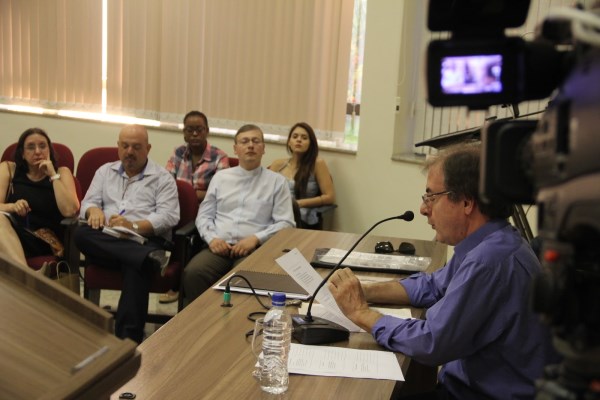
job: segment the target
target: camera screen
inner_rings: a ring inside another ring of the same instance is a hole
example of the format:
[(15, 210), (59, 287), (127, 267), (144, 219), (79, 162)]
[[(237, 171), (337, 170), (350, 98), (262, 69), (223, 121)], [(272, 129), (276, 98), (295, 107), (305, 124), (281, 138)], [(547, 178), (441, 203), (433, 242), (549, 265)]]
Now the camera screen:
[(441, 58), (441, 89), (443, 94), (466, 94), (501, 93), (503, 89), (501, 77), (502, 73), (502, 54), (492, 54), (490, 55), (446, 56)]

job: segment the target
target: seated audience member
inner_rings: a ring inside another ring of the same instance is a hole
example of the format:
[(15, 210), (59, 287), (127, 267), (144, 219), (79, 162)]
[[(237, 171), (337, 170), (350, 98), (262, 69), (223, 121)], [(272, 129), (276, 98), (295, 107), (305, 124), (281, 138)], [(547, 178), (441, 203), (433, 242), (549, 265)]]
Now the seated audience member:
[[(436, 233), (435, 240), (455, 247), (453, 256), (443, 268), (431, 274), (420, 273), (402, 280), (362, 285), (348, 268), (333, 273), (328, 285), (337, 303), (348, 318), (373, 335), (379, 344), (393, 351), (404, 353), (418, 362), (433, 366), (442, 365), (436, 391), (423, 398), (456, 399), (498, 399), (533, 398), (535, 391), (534, 380), (543, 376), (543, 366), (557, 361), (557, 356), (551, 345), (550, 331), (530, 308), (528, 300), (532, 279), (542, 268), (529, 245), (507, 220), (512, 208), (505, 204), (484, 204), (478, 197), (480, 146), (461, 146), (442, 153), (426, 166), (428, 172), (426, 190), (420, 210)], [(406, 320), (383, 315), (369, 307), (369, 303), (409, 305), (428, 308), (425, 320)]]
[(295, 226), (293, 214), (291, 197), (284, 177), (261, 166), (262, 157), (265, 151), (265, 144), (262, 130), (254, 125), (245, 125), (238, 130), (235, 136), (234, 152), (239, 159), (239, 166), (223, 170), (214, 176), (209, 186), (205, 199), (201, 204), (196, 221), (196, 225), (203, 239), (209, 246), (192, 258), (185, 268), (183, 273), (184, 305), (190, 303), (268, 239), (281, 229)]
[[(179, 206), (177, 189), (175, 181), (165, 169), (148, 158), (148, 154), (151, 148), (147, 131), (143, 126), (129, 125), (121, 129), (117, 145), (120, 161), (107, 163), (98, 169), (82, 203), (80, 216), (87, 220), (87, 225), (81, 226), (75, 231), (75, 240), (78, 247), (86, 257), (108, 268), (114, 267), (120, 269), (123, 275), (123, 286), (115, 321), (115, 335), (121, 338), (129, 338), (139, 343), (143, 340), (144, 327), (148, 309), (149, 288), (151, 276), (157, 269), (166, 267), (168, 260), (164, 249), (170, 242), (172, 228), (179, 222)], [(103, 226), (127, 228), (148, 238), (145, 244), (126, 239), (117, 238), (102, 232)]]
[(292, 126), (288, 135), (287, 148), (290, 158), (275, 160), (269, 168), (281, 174), (287, 178), (290, 190), (300, 209), (302, 224), (301, 228), (314, 229), (319, 227), (318, 207), (335, 204), (335, 191), (331, 175), (325, 161), (318, 157), (318, 143), (314, 131), (311, 126), (304, 122), (300, 122)]
[[(209, 126), (206, 115), (198, 111), (189, 111), (183, 119), (184, 126), (183, 131), (185, 144), (176, 148), (167, 163), (166, 168), (175, 178), (187, 181), (195, 188), (199, 203), (204, 199), (210, 181), (216, 172), (229, 167), (229, 159), (225, 152), (207, 142), (207, 138), (209, 134)], [(178, 300), (178, 288), (173, 288), (159, 296), (159, 303), (170, 303)]]
[(32, 233), (41, 228), (49, 228), (59, 240), (64, 236), (60, 223), (63, 218), (75, 216), (79, 208), (79, 202), (72, 172), (66, 167), (57, 168), (54, 152), (51, 141), (46, 132), (39, 128), (31, 128), (22, 133), (17, 144), (14, 162), (7, 161), (0, 164), (0, 212), (8, 214), (0, 216), (0, 251), (21, 264), (26, 265), (26, 257), (53, 254), (49, 244)]
[(207, 140), (209, 133), (209, 128), (207, 117), (202, 112), (196, 111), (191, 111), (186, 114), (183, 121), (184, 125), (183, 131), (185, 144), (176, 148), (167, 163), (166, 168), (176, 179), (184, 180), (192, 184), (196, 191), (199, 203), (204, 199), (209, 183), (216, 172), (229, 167), (229, 162), (227, 154), (222, 150), (209, 144)]

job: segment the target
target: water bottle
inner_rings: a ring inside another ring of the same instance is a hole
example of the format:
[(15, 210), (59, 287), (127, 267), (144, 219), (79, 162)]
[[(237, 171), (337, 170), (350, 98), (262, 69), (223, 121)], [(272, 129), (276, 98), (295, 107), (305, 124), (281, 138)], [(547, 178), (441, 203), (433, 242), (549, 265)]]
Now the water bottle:
[(283, 393), (287, 390), (289, 378), (288, 367), (288, 356), (290, 348), (292, 328), (292, 324), (291, 317), (285, 307), (286, 297), (285, 293), (274, 293), (272, 296), (272, 307), (267, 313), (264, 318), (262, 352), (263, 350), (263, 363), (260, 381), (261, 389), (268, 393), (277, 394)]

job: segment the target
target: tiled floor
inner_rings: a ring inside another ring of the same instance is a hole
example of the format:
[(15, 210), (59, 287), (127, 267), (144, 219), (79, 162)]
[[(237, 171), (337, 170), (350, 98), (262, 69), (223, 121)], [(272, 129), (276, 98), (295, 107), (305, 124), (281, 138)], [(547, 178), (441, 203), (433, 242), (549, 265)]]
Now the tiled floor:
[[(152, 313), (175, 315), (177, 311), (177, 302), (166, 304), (159, 303), (158, 298), (159, 294), (151, 293), (149, 300), (149, 312)], [(116, 311), (120, 293), (120, 291), (104, 290), (101, 293), (100, 306), (111, 311)], [(158, 329), (160, 328), (161, 324), (146, 323), (145, 330), (145, 337), (148, 337)]]
[[(149, 312), (162, 314), (175, 315), (177, 311), (177, 302), (166, 304), (159, 303), (158, 298), (159, 294), (151, 293), (149, 300)], [(100, 298), (100, 307), (113, 311), (116, 311), (121, 291), (106, 290), (102, 290)], [(160, 328), (161, 324), (155, 324), (147, 323), (145, 327), (145, 337), (148, 337), (158, 329)], [(83, 295), (83, 284), (82, 282), (81, 292)]]

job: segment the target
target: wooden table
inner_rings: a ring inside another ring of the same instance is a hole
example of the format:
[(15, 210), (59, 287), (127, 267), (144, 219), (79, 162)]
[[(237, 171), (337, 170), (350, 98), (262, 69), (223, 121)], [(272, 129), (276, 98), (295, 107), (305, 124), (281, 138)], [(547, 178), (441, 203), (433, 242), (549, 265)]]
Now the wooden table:
[[(253, 323), (246, 318), (250, 312), (262, 310), (254, 297), (246, 294), (232, 293), (233, 308), (221, 307), (223, 293), (210, 289), (174, 317), (137, 348), (142, 354), (142, 364), (135, 378), (114, 393), (111, 399), (117, 399), (121, 392), (134, 392), (139, 400), (160, 399), (271, 399), (276, 396), (262, 392), (258, 384), (251, 376), (255, 359), (251, 351), (250, 340), (245, 338), (245, 333), (253, 328)], [(284, 273), (275, 260), (283, 254), (284, 249), (298, 248), (309, 261), (315, 248), (323, 247), (349, 249), (360, 235), (334, 232), (287, 229), (277, 234), (239, 265), (237, 269)], [(294, 375), (290, 375), (289, 390), (279, 398), (293, 399), (334, 398), (347, 399), (389, 399), (395, 385), (395, 381)], [(396, 249), (402, 240), (415, 244), (416, 255), (433, 257), (428, 271), (435, 270), (445, 263), (447, 246), (427, 241), (369, 236), (355, 250), (372, 253), (376, 241), (391, 240)], [(350, 335), (350, 341), (334, 344), (343, 347), (363, 349), (382, 349), (368, 333), (355, 333)], [(398, 359), (406, 377), (410, 360), (399, 353)], [(421, 317), (422, 311), (414, 308), (413, 317)], [(324, 275), (329, 270), (319, 270)]]
[(0, 255), (0, 318), (2, 326), (0, 330), (0, 399), (22, 400), (37, 399), (106, 399), (118, 388), (134, 376), (140, 364), (140, 355), (137, 351), (135, 341), (117, 339), (113, 334), (113, 321), (111, 315), (47, 278), (26, 267), (20, 267)]

